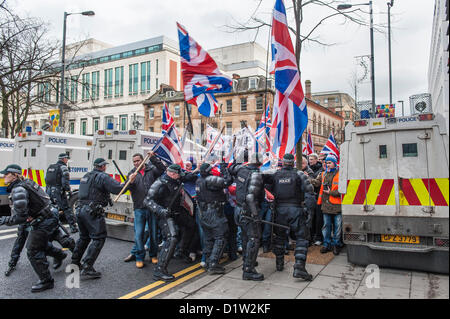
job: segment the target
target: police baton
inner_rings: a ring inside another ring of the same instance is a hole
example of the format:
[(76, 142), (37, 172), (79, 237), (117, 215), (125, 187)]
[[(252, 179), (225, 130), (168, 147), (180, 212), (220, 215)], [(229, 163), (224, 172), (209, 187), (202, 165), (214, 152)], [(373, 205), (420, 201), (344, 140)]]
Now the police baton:
[[(113, 201), (115, 202), (113, 203), (117, 202), (117, 201), (119, 198), (125, 191), (129, 185), (131, 181), (131, 179), (128, 179), (125, 185), (118, 195), (117, 195)], [(150, 157), (150, 156), (148, 153), (147, 156), (145, 158), (136, 170), (138, 173), (145, 164)]]
[(277, 227), (287, 229), (285, 230), (290, 230), (290, 227), (288, 226), (283, 225), (267, 221), (263, 220), (257, 220), (249, 216), (243, 215), (243, 218), (245, 218), (255, 222), (259, 222), (263, 223)]

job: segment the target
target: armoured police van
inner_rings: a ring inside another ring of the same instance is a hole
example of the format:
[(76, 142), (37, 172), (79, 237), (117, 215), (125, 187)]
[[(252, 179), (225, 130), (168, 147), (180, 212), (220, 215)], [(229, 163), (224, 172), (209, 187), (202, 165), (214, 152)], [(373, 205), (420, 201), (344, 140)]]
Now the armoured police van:
[[(103, 158), (110, 163), (107, 167), (106, 172), (122, 184), (127, 175), (134, 167), (132, 161), (132, 156), (137, 153), (141, 154), (145, 157), (148, 151), (152, 150), (162, 136), (160, 133), (149, 132), (137, 130), (120, 131), (118, 130), (99, 130), (94, 134), (93, 147), (93, 152), (91, 158), (91, 167), (93, 167), (93, 161), (97, 158)], [(134, 241), (134, 217), (133, 204), (129, 190), (124, 194), (111, 206), (106, 207), (106, 220), (108, 236), (114, 238), (131, 241)], [(185, 159), (194, 156), (204, 154), (207, 150), (200, 145), (194, 145), (193, 141), (186, 139), (184, 150)], [(117, 195), (111, 195), (113, 200)]]
[(395, 118), (374, 118), (359, 120), (348, 124), (345, 129), (345, 140), (340, 149), (341, 153), (339, 191), (342, 195), (343, 238), (348, 250), (347, 254), (349, 262), (361, 265), (375, 264), (379, 266), (443, 273), (449, 272), (449, 142), (444, 119), (441, 115), (435, 115), (428, 113)]
[(45, 176), (48, 166), (57, 162), (59, 154), (64, 153), (68, 154), (70, 158), (68, 164), (70, 175), (70, 183), (72, 190), (72, 196), (69, 200), (69, 203), (72, 207), (77, 201), (77, 193), (81, 178), (89, 171), (93, 137), (61, 133), (42, 131), (24, 132), (18, 134), (15, 139), (14, 154), (14, 162), (21, 166), (25, 177), (32, 179), (42, 187), (46, 188)]
[[(0, 167), (5, 167), (13, 162), (14, 140), (12, 139), (0, 138)], [(6, 191), (6, 186), (2, 177), (0, 177), (0, 216), (10, 215), (10, 211), (8, 195)]]

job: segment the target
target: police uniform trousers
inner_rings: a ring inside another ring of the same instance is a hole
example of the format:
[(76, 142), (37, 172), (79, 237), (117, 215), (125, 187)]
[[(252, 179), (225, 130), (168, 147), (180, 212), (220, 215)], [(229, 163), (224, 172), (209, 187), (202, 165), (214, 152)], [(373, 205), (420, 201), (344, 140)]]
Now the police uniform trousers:
[(52, 235), (58, 226), (58, 215), (56, 211), (54, 211), (46, 218), (37, 224), (32, 226), (28, 236), (27, 247), (27, 256), (34, 270), (37, 274), (40, 280), (44, 281), (52, 279), (48, 266), (49, 266), (46, 256), (50, 256), (59, 259), (64, 259), (64, 253), (62, 250), (55, 247), (51, 244), (50, 239)]
[(59, 211), (63, 211), (64, 216), (67, 221), (69, 225), (74, 226), (75, 224), (75, 217), (69, 205), (67, 197), (66, 192), (63, 191), (61, 187), (57, 186), (49, 186), (46, 190), (47, 194), (50, 196), (57, 206)]
[(210, 203), (208, 204), (204, 203), (200, 205), (200, 221), (204, 234), (204, 249), (203, 253), (208, 267), (217, 265), (225, 247), (228, 230), (228, 224), (224, 212), (224, 205), (221, 203)]
[(194, 217), (190, 216), (186, 210), (182, 209), (180, 213), (175, 214), (174, 219), (175, 223), (177, 227), (177, 234), (179, 251), (184, 255), (189, 255), (189, 248), (194, 238), (195, 228), (196, 226)]
[(248, 272), (253, 270), (255, 266), (259, 248), (261, 243), (261, 229), (260, 224), (248, 218), (244, 218), (243, 216), (250, 216), (250, 213), (245, 211), (240, 207), (237, 219), (242, 231), (243, 258), (243, 265), (244, 271)]
[(83, 205), (78, 208), (77, 220), (80, 232), (80, 236), (72, 255), (72, 263), (79, 264), (85, 252), (87, 253), (82, 262), (89, 267), (93, 266), (104, 245), (107, 235), (105, 218), (101, 214), (92, 212), (92, 211), (88, 205)]
[(283, 228), (278, 227), (274, 227), (273, 248), (273, 253), (278, 257), (284, 256), (285, 250), (285, 243), (288, 238), (288, 234), (291, 238), (296, 240), (296, 246), (294, 254), (295, 256), (295, 264), (302, 261), (306, 263), (306, 259), (309, 241), (307, 240), (306, 213), (302, 207), (293, 205), (277, 205), (275, 219), (275, 223), (291, 227), (289, 231)]

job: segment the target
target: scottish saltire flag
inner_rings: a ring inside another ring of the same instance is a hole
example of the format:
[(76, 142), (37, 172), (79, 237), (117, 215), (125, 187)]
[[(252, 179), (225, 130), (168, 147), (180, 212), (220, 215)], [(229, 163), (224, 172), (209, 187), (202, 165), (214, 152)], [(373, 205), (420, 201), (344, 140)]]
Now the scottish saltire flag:
[(174, 123), (174, 121), (169, 111), (168, 107), (166, 103), (165, 102), (163, 107), (162, 114), (162, 134), (164, 135)]
[(276, 92), (274, 101), (274, 105), (278, 107), (278, 119), (276, 123), (277, 130), (275, 136), (273, 147), (276, 151), (278, 157), (282, 158), (285, 153), (295, 153), (296, 145), (301, 138), (302, 134), (307, 126), (308, 119), (307, 112), (307, 107), (299, 75), (295, 53), (290, 37), (287, 23), (286, 12), (283, 0), (276, 0), (275, 6), (273, 11), (272, 32), (272, 69), (275, 79), (275, 88)]
[(312, 154), (313, 152), (314, 154), (314, 146), (312, 138), (310, 129), (308, 129), (307, 142), (307, 154), (308, 156)]
[[(269, 138), (271, 126), (269, 105), (268, 107), (267, 105), (266, 111), (267, 112), (263, 113), (259, 124), (255, 132), (255, 137), (257, 141), (256, 146), (256, 150), (257, 152), (269, 150), (270, 152), (271, 146), (270, 140)], [(259, 150), (259, 145), (265, 146), (263, 150)]]
[(183, 159), (183, 153), (180, 142), (177, 135), (174, 124), (169, 129), (158, 142), (153, 148), (152, 151), (160, 158), (168, 163), (173, 164), (177, 164), (184, 168)]
[(334, 155), (337, 159), (338, 164), (339, 164), (340, 154), (339, 149), (332, 132), (331, 131), (329, 138), (320, 153), (323, 154), (330, 155)]
[(181, 63), (181, 69), (184, 87), (184, 93), (186, 102), (197, 106), (200, 113), (205, 116), (209, 117), (214, 116), (218, 109), (218, 104), (213, 94), (230, 92), (232, 88), (232, 80), (220, 72), (215, 62), (210, 56), (196, 41), (191, 38), (185, 28), (177, 22), (180, 51)]

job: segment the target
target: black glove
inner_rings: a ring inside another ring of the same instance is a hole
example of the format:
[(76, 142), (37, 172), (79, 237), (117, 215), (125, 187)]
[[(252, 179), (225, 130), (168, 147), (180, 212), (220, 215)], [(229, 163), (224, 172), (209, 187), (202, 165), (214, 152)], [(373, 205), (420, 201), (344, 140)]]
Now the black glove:
[(170, 217), (170, 211), (167, 209), (161, 209), (158, 214), (161, 217), (166, 218)]

